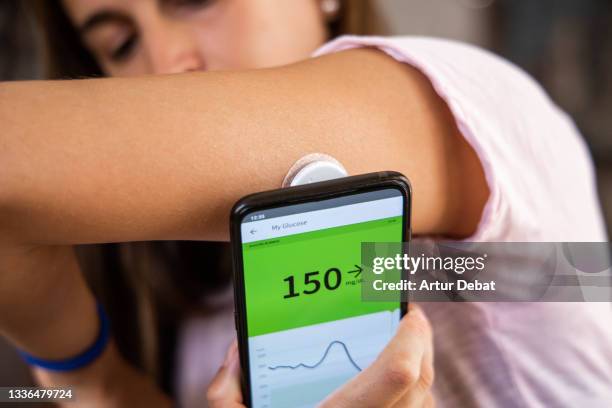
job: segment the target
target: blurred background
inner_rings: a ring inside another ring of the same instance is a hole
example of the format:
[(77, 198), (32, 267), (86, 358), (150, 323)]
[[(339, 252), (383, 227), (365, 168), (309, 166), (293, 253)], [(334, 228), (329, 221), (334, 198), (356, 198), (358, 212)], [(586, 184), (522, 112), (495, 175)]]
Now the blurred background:
[[(557, 103), (574, 118), (589, 146), (597, 168), (599, 192), (609, 232), (612, 225), (612, 1), (608, 0), (375, 0), (389, 34), (434, 36), (454, 39), (484, 47), (516, 63), (539, 81)], [(42, 74), (36, 29), (22, 10), (25, 0), (0, 0), (0, 80), (20, 80), (41, 78)], [(11, 370), (0, 370), (0, 385), (15, 385), (17, 378), (28, 378), (28, 372), (11, 349), (0, 344), (0, 363)]]

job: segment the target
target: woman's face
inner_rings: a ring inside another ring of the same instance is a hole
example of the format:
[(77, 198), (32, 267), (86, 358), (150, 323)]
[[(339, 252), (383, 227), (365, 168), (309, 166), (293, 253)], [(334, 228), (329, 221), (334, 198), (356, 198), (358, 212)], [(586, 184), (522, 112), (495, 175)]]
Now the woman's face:
[(305, 58), (325, 40), (327, 34), (323, 15), (318, 0), (67, 0), (62, 0), (67, 13), (80, 33), (84, 44), (90, 49), (107, 75), (112, 76), (176, 73), (195, 70), (243, 69), (274, 66), (294, 62)]

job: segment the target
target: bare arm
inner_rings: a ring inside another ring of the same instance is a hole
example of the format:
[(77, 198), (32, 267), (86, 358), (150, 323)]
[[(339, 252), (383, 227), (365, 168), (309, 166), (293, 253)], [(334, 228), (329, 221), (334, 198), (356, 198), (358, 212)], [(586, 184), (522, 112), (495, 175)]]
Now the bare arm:
[(373, 50), (355, 50), (275, 69), (230, 73), (212, 73), (132, 79), (113, 79), (59, 82), (8, 83), (0, 85), (0, 142), (1, 184), (5, 200), (0, 226), (13, 240), (37, 244), (58, 244), (165, 239), (227, 240), (227, 215), (232, 202), (246, 193), (277, 187), (294, 161), (307, 152), (324, 152), (337, 157), (352, 174), (387, 169), (402, 171), (411, 179), (415, 193), (413, 229), (418, 233), (466, 235), (474, 229), (487, 191), (476, 157), (458, 134), (448, 110), (422, 75)]

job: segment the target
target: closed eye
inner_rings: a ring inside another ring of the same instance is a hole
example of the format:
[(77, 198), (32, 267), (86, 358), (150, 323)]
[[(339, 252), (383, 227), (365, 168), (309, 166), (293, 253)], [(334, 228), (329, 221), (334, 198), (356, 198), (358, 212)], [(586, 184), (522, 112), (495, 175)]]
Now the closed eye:
[(115, 62), (120, 62), (124, 61), (130, 57), (133, 53), (138, 43), (138, 34), (131, 34), (117, 47), (111, 52), (110, 59)]

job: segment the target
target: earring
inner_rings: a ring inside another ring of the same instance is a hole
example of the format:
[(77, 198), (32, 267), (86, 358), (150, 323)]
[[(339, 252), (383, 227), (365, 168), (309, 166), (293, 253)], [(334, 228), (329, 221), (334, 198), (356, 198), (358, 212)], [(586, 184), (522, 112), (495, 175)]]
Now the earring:
[(320, 3), (321, 10), (323, 14), (328, 21), (333, 20), (337, 15), (340, 9), (340, 0), (321, 0)]

